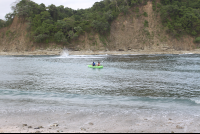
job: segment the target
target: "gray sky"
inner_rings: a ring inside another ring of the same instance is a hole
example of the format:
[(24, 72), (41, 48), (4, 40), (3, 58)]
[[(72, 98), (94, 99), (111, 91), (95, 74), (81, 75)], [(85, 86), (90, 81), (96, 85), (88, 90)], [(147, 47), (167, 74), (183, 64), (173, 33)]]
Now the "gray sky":
[[(52, 4), (55, 4), (53, 5), (58, 6), (63, 5), (64, 7), (68, 7), (76, 10), (79, 9), (84, 9), (92, 7), (95, 2), (99, 2), (103, 0), (30, 0), (38, 4), (44, 3), (46, 7)], [(6, 20), (5, 19), (5, 15), (8, 13), (12, 12), (11, 7), (12, 3), (16, 2), (18, 0), (0, 0), (0, 19)]]

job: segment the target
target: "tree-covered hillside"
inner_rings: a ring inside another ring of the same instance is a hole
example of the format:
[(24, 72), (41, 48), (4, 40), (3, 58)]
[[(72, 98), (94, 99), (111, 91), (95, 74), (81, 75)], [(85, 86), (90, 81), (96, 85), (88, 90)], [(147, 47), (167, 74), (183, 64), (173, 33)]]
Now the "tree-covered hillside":
[(153, 5), (153, 10), (160, 13), (161, 18), (163, 26), (167, 27), (167, 32), (174, 37), (179, 37), (184, 34), (188, 34), (196, 37), (195, 42), (200, 42), (200, 38), (198, 37), (200, 33), (200, 0), (103, 0), (99, 2), (94, 3), (91, 8), (85, 9), (74, 10), (70, 8), (62, 6), (62, 5), (57, 7), (52, 4), (46, 7), (43, 3), (40, 5), (30, 0), (22, 0), (15, 4), (17, 5), (12, 6), (13, 13), (9, 13), (5, 15), (6, 21), (0, 20), (0, 28), (8, 26), (12, 23), (14, 16), (18, 16), (22, 22), (28, 22), (29, 26), (28, 25), (29, 35), (30, 39), (35, 42), (44, 42), (42, 43), (54, 42), (67, 44), (72, 40), (76, 40), (78, 36), (85, 32), (89, 32), (92, 30), (102, 35), (109, 34), (110, 30), (111, 22), (118, 17), (119, 13), (123, 13), (124, 15), (128, 15), (130, 8), (134, 6), (139, 6), (147, 4), (148, 1), (151, 1)]
[(7, 14), (5, 18), (6, 18), (7, 22), (3, 25), (7, 26), (11, 24), (11, 22), (16, 14), (22, 21), (29, 22), (29, 26), (28, 29), (30, 34), (30, 38), (35, 42), (46, 42), (46, 43), (50, 42), (67, 43), (73, 39), (75, 39), (81, 34), (85, 32), (89, 32), (92, 30), (94, 30), (100, 34), (104, 34), (109, 33), (111, 23), (118, 15), (121, 12), (127, 13), (129, 8), (135, 5), (142, 4), (145, 0), (102, 0), (104, 1), (94, 3), (93, 7), (85, 9), (74, 10), (70, 8), (62, 6), (62, 5), (57, 7), (52, 4), (47, 7), (43, 4), (38, 5), (38, 4), (30, 0), (22, 0), (14, 6), (12, 8), (14, 12)]
[(179, 37), (184, 34), (188, 34), (198, 38), (196, 38), (195, 42), (200, 42), (200, 38), (198, 37), (200, 33), (200, 0), (161, 0), (162, 7), (161, 10), (161, 16), (163, 25), (167, 27), (169, 29), (167, 30), (169, 34), (175, 37)]

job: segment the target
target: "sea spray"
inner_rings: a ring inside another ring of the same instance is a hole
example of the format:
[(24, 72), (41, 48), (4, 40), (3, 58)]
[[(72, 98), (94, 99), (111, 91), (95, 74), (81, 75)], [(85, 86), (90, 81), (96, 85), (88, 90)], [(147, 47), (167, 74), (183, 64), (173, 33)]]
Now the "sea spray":
[(62, 51), (60, 55), (60, 56), (64, 58), (69, 56), (68, 50), (66, 49)]

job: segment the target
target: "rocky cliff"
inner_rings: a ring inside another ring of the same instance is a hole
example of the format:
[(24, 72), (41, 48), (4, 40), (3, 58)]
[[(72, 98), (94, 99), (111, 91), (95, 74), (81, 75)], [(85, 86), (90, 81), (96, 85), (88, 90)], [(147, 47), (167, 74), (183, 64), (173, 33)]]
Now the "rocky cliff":
[[(136, 12), (134, 7), (130, 9), (128, 14), (121, 13), (116, 20), (113, 21), (111, 25), (111, 29), (110, 33), (105, 36), (100, 35), (93, 32), (89, 33), (85, 33), (76, 40), (72, 41), (69, 45), (64, 46), (59, 44), (53, 43), (43, 44), (33, 43), (28, 37), (27, 27), (28, 23), (21, 23), (19, 19), (16, 16), (11, 26), (6, 28), (0, 29), (0, 52), (14, 52), (27, 51), (42, 50), (47, 49), (53, 51), (57, 49), (61, 49), (65, 48), (77, 51), (81, 50), (104, 51), (150, 51), (163, 51), (186, 50), (190, 51), (199, 47), (198, 44), (193, 43), (194, 38), (187, 35), (178, 39), (168, 35), (166, 31), (165, 27), (162, 26), (159, 13), (153, 11), (151, 2), (148, 2), (147, 5), (139, 7), (139, 12)], [(148, 16), (143, 15), (146, 12)], [(144, 25), (146, 21), (146, 26)]]

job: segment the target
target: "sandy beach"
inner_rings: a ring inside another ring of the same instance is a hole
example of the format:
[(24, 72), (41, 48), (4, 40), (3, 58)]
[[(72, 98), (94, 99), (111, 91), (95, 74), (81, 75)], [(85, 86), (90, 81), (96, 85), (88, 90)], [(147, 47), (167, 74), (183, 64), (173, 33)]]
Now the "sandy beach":
[(200, 49), (197, 49), (189, 51), (184, 51), (170, 50), (160, 51), (153, 50), (155, 51), (147, 50), (138, 50), (120, 51), (93, 51), (89, 50), (77, 51), (71, 51), (59, 49), (55, 49), (57, 50), (43, 50), (27, 51), (11, 52), (13, 51), (4, 52), (0, 52), (0, 55), (60, 55), (64, 52), (66, 52), (70, 55), (140, 55), (157, 54), (200, 54)]
[(143, 113), (128, 113), (121, 115), (113, 113), (113, 115), (109, 115), (105, 113), (91, 113), (82, 111), (82, 112), (69, 111), (64, 113), (57, 111), (51, 112), (53, 111), (44, 112), (40, 113), (39, 112), (21, 113), (17, 113), (7, 114), (3, 116), (1, 114), (0, 127), (0, 133), (156, 133), (195, 133), (200, 132), (198, 118), (194, 120), (186, 116), (178, 116), (175, 118), (171, 118), (170, 115), (166, 115), (158, 114), (154, 116), (146, 114), (147, 115), (142, 117)]

